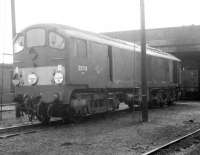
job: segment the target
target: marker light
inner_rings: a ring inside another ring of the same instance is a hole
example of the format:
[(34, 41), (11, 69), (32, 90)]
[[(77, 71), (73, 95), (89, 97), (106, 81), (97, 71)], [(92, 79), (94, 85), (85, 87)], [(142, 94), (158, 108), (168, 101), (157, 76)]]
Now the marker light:
[(30, 85), (34, 85), (38, 82), (38, 78), (36, 74), (34, 73), (32, 73), (28, 75), (28, 82)]
[(16, 86), (20, 84), (20, 80), (16, 78), (17, 79), (13, 79), (12, 82), (14, 86)]
[(56, 72), (54, 76), (54, 80), (56, 84), (61, 84), (63, 82), (64, 78), (63, 74), (59, 72)]
[(19, 68), (17, 66), (14, 71), (15, 74), (19, 74)]
[(63, 66), (62, 65), (58, 65), (57, 67), (57, 71), (60, 72), (62, 71)]

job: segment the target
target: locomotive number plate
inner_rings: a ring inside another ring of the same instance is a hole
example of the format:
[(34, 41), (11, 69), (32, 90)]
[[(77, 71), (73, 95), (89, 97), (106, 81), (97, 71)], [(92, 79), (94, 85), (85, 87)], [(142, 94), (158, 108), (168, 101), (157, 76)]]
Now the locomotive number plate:
[(87, 71), (87, 66), (79, 65), (78, 66), (78, 71), (85, 72)]

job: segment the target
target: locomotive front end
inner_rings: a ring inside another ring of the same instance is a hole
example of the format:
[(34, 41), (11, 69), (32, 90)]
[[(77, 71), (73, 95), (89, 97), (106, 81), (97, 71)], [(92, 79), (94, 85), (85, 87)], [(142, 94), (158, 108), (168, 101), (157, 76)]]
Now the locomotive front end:
[(66, 82), (65, 70), (66, 63), (65, 59), (66, 55), (65, 48), (65, 40), (63, 36), (54, 30), (49, 29), (45, 27), (30, 27), (21, 33), (17, 35), (14, 45), (14, 70), (12, 82), (15, 87), (15, 100), (17, 103), (16, 110), (16, 116), (19, 117), (23, 113), (27, 114), (31, 121), (36, 115), (39, 120), (43, 122), (48, 121), (52, 113), (52, 107), (56, 104), (64, 104), (64, 86)]
[(64, 66), (60, 65), (56, 65), (58, 66), (52, 66), (32, 67), (25, 68), (23, 67), (21, 68), (17, 66), (14, 70), (13, 78), (12, 81), (15, 87), (15, 90), (16, 94), (24, 96), (29, 96), (32, 98), (36, 97), (40, 97), (42, 101), (48, 103), (52, 102), (56, 99), (60, 100), (58, 101), (63, 101), (63, 96), (65, 77), (65, 70)]

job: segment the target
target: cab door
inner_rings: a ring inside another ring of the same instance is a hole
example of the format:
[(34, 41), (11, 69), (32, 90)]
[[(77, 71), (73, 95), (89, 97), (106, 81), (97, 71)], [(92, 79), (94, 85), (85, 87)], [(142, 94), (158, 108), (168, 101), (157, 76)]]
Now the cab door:
[(88, 78), (89, 86), (93, 88), (105, 88), (110, 80), (109, 69), (109, 59), (108, 50), (108, 46), (104, 44), (102, 44), (95, 42), (90, 41), (89, 43), (88, 41), (88, 59), (89, 57)]

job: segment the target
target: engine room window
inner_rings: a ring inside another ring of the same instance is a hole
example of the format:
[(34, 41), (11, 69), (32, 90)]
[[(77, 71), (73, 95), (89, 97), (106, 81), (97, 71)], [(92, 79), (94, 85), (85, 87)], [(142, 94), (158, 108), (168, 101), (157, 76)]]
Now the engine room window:
[(65, 42), (63, 37), (53, 32), (50, 32), (49, 35), (49, 43), (50, 47), (61, 49), (64, 49), (65, 45)]
[(19, 36), (16, 40), (14, 46), (14, 53), (17, 53), (23, 50), (24, 48), (24, 36)]
[(33, 29), (29, 30), (26, 34), (27, 40), (27, 47), (42, 46), (46, 45), (45, 44), (45, 30), (43, 29)]
[(78, 39), (76, 39), (76, 56), (81, 57), (86, 57), (87, 55), (87, 44), (86, 40)]

